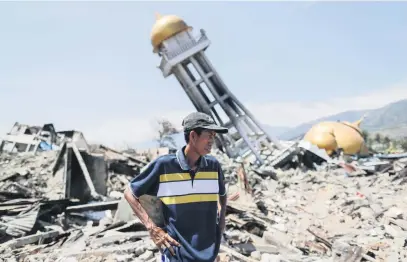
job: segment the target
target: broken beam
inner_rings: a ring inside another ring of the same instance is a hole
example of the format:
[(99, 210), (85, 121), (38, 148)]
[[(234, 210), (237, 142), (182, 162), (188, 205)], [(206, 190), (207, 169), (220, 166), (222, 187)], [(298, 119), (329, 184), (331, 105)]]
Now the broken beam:
[(108, 210), (117, 209), (118, 203), (121, 201), (119, 200), (113, 200), (115, 201), (111, 201), (101, 202), (91, 203), (80, 205), (70, 206), (66, 208), (66, 211), (69, 212), (73, 212), (92, 211), (99, 211)]
[(71, 145), (74, 152), (76, 156), (81, 168), (87, 184), (90, 190), (91, 195), (94, 199), (98, 199), (99, 195), (96, 191), (96, 190), (93, 183), (91, 179), (91, 177), (85, 163), (77, 147), (73, 142)]
[(5, 243), (0, 246), (0, 250), (3, 250), (7, 248), (11, 248), (12, 249), (21, 247), (30, 244), (35, 243), (42, 239), (54, 238), (62, 234), (60, 233), (62, 232), (54, 231), (48, 231), (50, 232), (45, 232), (33, 235), (23, 237), (11, 240)]

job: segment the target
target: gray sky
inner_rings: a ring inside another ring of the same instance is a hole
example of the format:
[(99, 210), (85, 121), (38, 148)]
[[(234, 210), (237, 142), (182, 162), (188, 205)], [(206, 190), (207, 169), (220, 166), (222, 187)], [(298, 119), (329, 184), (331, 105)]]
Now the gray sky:
[(154, 119), (165, 117), (179, 125), (184, 116), (195, 109), (173, 76), (165, 80), (157, 66), (160, 59), (153, 53), (149, 37), (156, 13), (179, 15), (198, 31), (203, 28), (212, 42), (207, 54), (230, 89), (263, 123), (278, 126), (293, 126), (312, 119), (350, 109), (374, 108), (407, 97), (407, 2), (293, 2), (287, 3), (265, 2), (48, 2), (0, 2), (0, 9), (0, 109), (2, 113), (0, 124), (0, 135), (7, 133), (15, 121), (36, 125), (53, 122), (57, 130), (72, 129), (82, 130), (90, 142), (101, 142), (114, 146), (143, 141), (154, 136)]

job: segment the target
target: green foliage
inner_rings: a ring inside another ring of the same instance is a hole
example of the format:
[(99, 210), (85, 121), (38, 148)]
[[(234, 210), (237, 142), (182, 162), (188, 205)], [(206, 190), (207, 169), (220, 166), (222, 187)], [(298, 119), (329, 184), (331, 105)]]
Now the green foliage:
[(362, 132), (362, 136), (366, 142), (369, 140), (370, 136), (371, 135), (367, 132), (369, 131), (363, 130)]
[(365, 141), (366, 146), (370, 149), (374, 149), (374, 151), (385, 152), (391, 152), (394, 150), (400, 150), (400, 149), (407, 152), (407, 137), (395, 139), (388, 136), (382, 135), (378, 133), (373, 134), (363, 129), (362, 134), (362, 135)]
[(376, 133), (374, 139), (375, 142), (380, 143), (381, 141), (381, 137), (380, 133)]
[(400, 147), (404, 150), (402, 151), (406, 151), (407, 153), (407, 137), (404, 137), (400, 142)]

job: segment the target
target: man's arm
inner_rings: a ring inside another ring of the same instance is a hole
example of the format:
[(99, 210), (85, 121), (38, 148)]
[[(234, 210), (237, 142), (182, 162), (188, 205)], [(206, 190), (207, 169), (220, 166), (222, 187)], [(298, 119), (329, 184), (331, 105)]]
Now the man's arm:
[(146, 211), (142, 206), (138, 198), (146, 194), (152, 195), (156, 195), (158, 189), (159, 177), (161, 173), (160, 162), (157, 160), (151, 162), (140, 171), (140, 174), (131, 180), (128, 187), (124, 190), (124, 196), (127, 201), (136, 215), (146, 227), (149, 230), (154, 224)]
[(148, 230), (153, 241), (159, 249), (163, 244), (168, 248), (173, 255), (175, 254), (171, 244), (179, 246), (179, 243), (172, 238), (163, 230), (154, 223), (144, 208), (139, 201), (139, 197), (145, 194), (156, 195), (158, 188), (159, 179), (160, 173), (160, 166), (158, 161), (153, 161), (136, 177), (130, 182), (129, 186), (125, 189), (124, 194), (125, 198), (136, 215), (147, 229)]
[(220, 196), (219, 200), (221, 208), (220, 211), (219, 222), (222, 235), (225, 229), (225, 220), (227, 204), (227, 199), (226, 192), (224, 196)]
[(150, 218), (148, 214), (142, 206), (138, 198), (134, 196), (130, 188), (131, 187), (127, 187), (124, 192), (124, 196), (127, 201), (135, 214), (140, 220), (147, 229), (147, 230), (151, 230), (152, 228), (156, 226)]
[(219, 204), (220, 206), (219, 223), (222, 234), (224, 232), (225, 228), (225, 220), (227, 204), (227, 195), (225, 186), (224, 175), (221, 167), (219, 163), (218, 173), (219, 177), (218, 176), (219, 186)]

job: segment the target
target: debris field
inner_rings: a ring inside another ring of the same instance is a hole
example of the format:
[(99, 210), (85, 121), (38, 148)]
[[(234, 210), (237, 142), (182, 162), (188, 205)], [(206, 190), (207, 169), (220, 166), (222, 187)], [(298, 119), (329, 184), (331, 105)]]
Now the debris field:
[[(339, 156), (333, 161), (323, 161), (313, 165), (301, 164), (301, 158), (293, 158), (276, 168), (275, 162), (277, 157), (266, 150), (262, 152), (262, 157), (268, 161), (262, 166), (257, 166), (243, 159), (231, 159), (216, 149), (213, 153), (222, 164), (226, 180), (228, 193), (228, 205), (225, 231), (219, 256), (220, 261), (397, 261), (407, 261), (407, 189), (407, 155), (379, 155), (361, 159)], [(141, 168), (158, 155), (169, 152), (162, 149), (156, 150), (153, 157), (133, 152), (121, 152), (102, 146), (79, 150), (74, 142), (64, 141), (57, 150), (30, 152), (0, 152), (0, 261), (158, 261), (160, 252), (150, 239), (148, 233), (123, 199), (122, 193), (129, 180), (140, 172)]]

